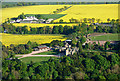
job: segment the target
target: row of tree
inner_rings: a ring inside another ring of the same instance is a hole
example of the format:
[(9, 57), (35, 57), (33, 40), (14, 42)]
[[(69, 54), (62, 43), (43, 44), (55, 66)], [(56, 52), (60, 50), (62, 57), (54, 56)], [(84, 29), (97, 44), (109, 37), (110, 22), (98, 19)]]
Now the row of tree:
[(78, 32), (84, 35), (87, 34), (96, 32), (103, 33), (120, 33), (120, 29), (119, 24), (114, 24), (112, 27), (108, 26), (93, 25), (92, 24), (90, 25), (89, 26), (84, 23), (80, 24), (77, 26), (73, 26), (73, 27), (65, 25), (65, 26), (60, 25), (58, 26), (53, 26), (53, 28), (49, 27), (51, 26), (40, 27), (34, 28), (25, 26), (21, 27), (16, 27), (11, 24), (9, 24), (5, 23), (4, 25), (3, 23), (3, 27), (2, 32), (13, 34), (67, 34), (65, 35), (71, 34), (77, 32)]
[[(70, 21), (68, 22), (66, 22), (62, 19), (59, 20), (59, 22), (53, 22), (56, 23), (83, 23), (81, 22), (88, 23), (98, 23), (103, 22), (99, 19), (91, 18), (84, 18), (79, 20), (74, 18), (72, 18), (68, 20)], [(116, 19), (112, 19), (108, 18), (107, 21), (107, 23), (111, 24), (115, 23), (119, 23), (119, 19), (114, 20)]]
[(120, 2), (120, 1), (118, 2), (36, 2), (38, 3), (34, 2), (3, 2), (2, 4), (2, 8), (5, 8), (19, 6), (23, 6), (36, 5), (63, 5), (72, 4), (76, 5), (83, 4), (119, 4)]
[(64, 8), (55, 9), (57, 10), (52, 12), (55, 13), (53, 14), (59, 13), (66, 10), (67, 9), (71, 7), (70, 5), (70, 7), (64, 6)]
[(6, 8), (18, 6), (27, 6), (34, 5), (38, 5), (38, 3), (32, 2), (16, 2), (18, 3), (12, 2), (14, 3), (10, 2), (3, 2), (2, 7), (2, 8)]

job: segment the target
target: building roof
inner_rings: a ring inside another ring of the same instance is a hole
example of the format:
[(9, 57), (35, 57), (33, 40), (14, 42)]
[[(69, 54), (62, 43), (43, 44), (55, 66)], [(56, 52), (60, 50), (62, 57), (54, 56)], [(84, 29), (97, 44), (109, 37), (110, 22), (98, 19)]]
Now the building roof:
[(41, 49), (50, 48), (44, 45), (40, 46), (37, 47), (40, 49)]
[(65, 41), (71, 41), (69, 42), (73, 41), (68, 39)]

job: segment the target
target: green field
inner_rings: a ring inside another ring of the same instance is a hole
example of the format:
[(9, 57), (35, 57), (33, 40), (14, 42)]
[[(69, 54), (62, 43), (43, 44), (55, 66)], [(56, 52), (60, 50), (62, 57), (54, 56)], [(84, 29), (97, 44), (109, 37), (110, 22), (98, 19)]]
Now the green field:
[(93, 41), (98, 41), (96, 40), (103, 41), (120, 41), (120, 37), (119, 39), (120, 34), (108, 34), (100, 36), (96, 36), (88, 37)]
[[(51, 58), (49, 57), (24, 57), (26, 58), (21, 58), (21, 61), (27, 64), (29, 64), (32, 60), (35, 64), (35, 62), (40, 62), (41, 63), (49, 60)], [(58, 58), (56, 57), (51, 57), (54, 58)]]
[[(51, 19), (49, 18), (56, 19), (57, 19), (66, 15), (67, 14), (40, 14), (42, 18), (47, 19), (45, 18)], [(34, 16), (38, 14), (36, 14), (26, 14), (26, 16)]]
[(48, 52), (44, 52), (36, 54), (34, 55), (58, 55), (58, 52), (52, 51), (46, 51)]

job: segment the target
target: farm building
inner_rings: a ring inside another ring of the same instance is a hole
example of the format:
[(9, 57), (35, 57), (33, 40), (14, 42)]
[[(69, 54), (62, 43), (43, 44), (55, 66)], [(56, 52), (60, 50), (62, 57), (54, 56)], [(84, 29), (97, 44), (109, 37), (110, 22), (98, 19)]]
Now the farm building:
[(43, 46), (39, 46), (36, 48), (34, 48), (34, 51), (49, 51), (51, 49), (45, 45), (41, 45)]
[(53, 21), (53, 19), (49, 19), (45, 22), (47, 23), (51, 23), (49, 22)]
[(30, 16), (28, 17), (25, 18), (27, 19), (23, 19), (23, 21), (28, 20), (39, 20), (34, 16)]
[(15, 20), (11, 20), (10, 23), (15, 23), (16, 21)]
[(22, 19), (18, 19), (14, 22), (19, 23), (23, 20)]

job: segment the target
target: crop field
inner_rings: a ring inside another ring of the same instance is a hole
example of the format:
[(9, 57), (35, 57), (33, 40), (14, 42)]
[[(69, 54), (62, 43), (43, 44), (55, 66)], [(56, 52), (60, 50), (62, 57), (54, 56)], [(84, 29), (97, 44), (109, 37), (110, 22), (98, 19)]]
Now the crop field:
[(7, 46), (11, 44), (16, 44), (14, 45), (19, 44), (24, 44), (28, 42), (29, 40), (33, 42), (36, 42), (40, 44), (49, 43), (54, 40), (59, 40), (63, 41), (66, 40), (65, 35), (57, 35), (53, 34), (55, 35), (51, 34), (53, 35), (46, 34), (32, 35), (16, 35), (10, 34), (0, 33), (1, 36), (2, 34), (2, 40), (1, 39), (0, 41), (2, 41), (2, 43)]
[[(32, 60), (35, 64), (35, 62), (40, 62), (41, 63), (45, 61), (47, 61), (51, 58), (49, 57), (24, 57), (26, 58), (21, 58), (21, 61), (26, 62), (24, 63), (29, 64)], [(56, 58), (58, 57), (51, 57), (55, 59)]]
[(64, 25), (70, 26), (79, 25), (77, 24), (41, 24), (29, 23), (31, 24), (27, 23), (13, 23), (14, 26), (23, 26), (34, 27), (32, 28), (36, 27), (40, 27), (49, 26), (52, 28), (54, 26), (60, 26), (58, 25), (66, 26)]
[(20, 13), (29, 14), (52, 14), (54, 10), (55, 12), (56, 9), (63, 8), (65, 6), (71, 6), (69, 5), (36, 5), (32, 6), (27, 6), (17, 7), (7, 8), (3, 8), (2, 11), (2, 22), (6, 21), (5, 20), (5, 19), (10, 18), (18, 17), (18, 15), (22, 14)]
[(58, 14), (67, 14), (67, 15), (62, 17), (62, 18), (55, 20), (58, 21), (61, 19), (63, 19), (65, 21), (69, 21), (70, 18), (74, 18), (80, 20), (84, 18), (91, 18), (100, 19), (102, 23), (103, 22), (106, 22), (108, 18), (113, 19), (118, 19), (118, 4), (91, 4), (93, 5), (89, 4), (91, 5), (74, 5), (70, 8), (67, 10), (60, 13)]
[[(118, 4), (91, 4), (87, 5), (74, 5), (70, 8), (58, 14), (66, 14), (66, 15), (54, 21), (60, 21), (58, 20), (63, 19), (63, 21), (67, 21), (68, 22), (70, 18), (74, 18), (80, 20), (84, 18), (92, 18), (99, 19), (103, 22), (104, 21), (106, 22), (108, 18), (113, 19), (118, 19)], [(2, 18), (4, 23), (5, 19), (9, 18), (13, 18), (16, 17), (22, 13), (27, 14), (53, 14), (51, 13), (57, 9), (65, 7), (63, 6), (68, 6), (68, 7), (72, 5), (36, 5), (34, 6), (28, 6), (18, 7), (6, 8), (2, 9)]]
[(115, 41), (120, 41), (120, 37), (119, 39), (120, 34), (105, 34), (107, 35), (95, 36), (90, 37), (91, 40), (94, 41), (100, 40), (103, 41), (108, 41), (106, 40)]

